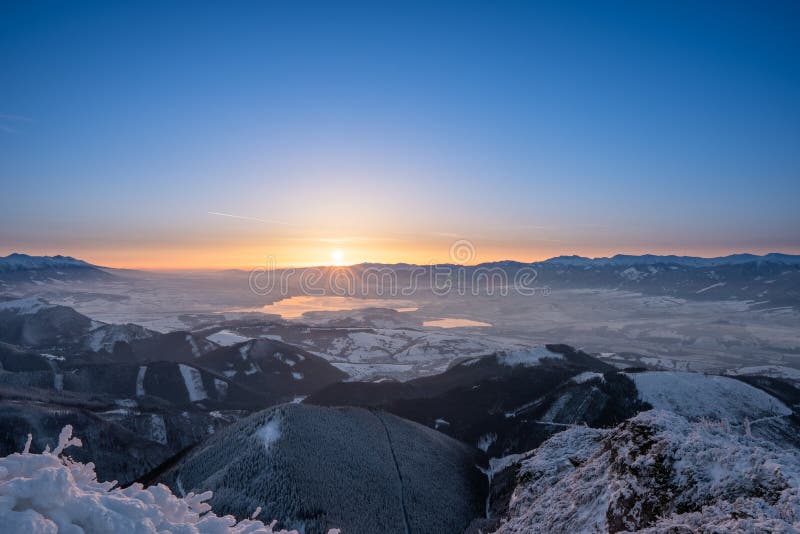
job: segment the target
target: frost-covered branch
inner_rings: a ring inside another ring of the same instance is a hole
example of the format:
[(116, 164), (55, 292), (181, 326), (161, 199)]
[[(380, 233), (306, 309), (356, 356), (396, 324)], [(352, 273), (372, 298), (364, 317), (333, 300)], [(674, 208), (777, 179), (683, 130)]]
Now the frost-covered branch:
[[(116, 482), (98, 482), (93, 463), (83, 464), (62, 456), (65, 448), (82, 446), (81, 440), (72, 436), (72, 427), (68, 425), (61, 431), (57, 446), (50, 452), (49, 446), (40, 454), (30, 453), (32, 438), (29, 434), (23, 452), (0, 458), (0, 524), (6, 532), (39, 532), (44, 533), (71, 532), (103, 533), (158, 532), (162, 531), (218, 534), (291, 534), (297, 531), (274, 530), (275, 522), (267, 524), (251, 518), (238, 522), (233, 516), (216, 516), (207, 502), (213, 495), (210, 491), (198, 494), (191, 493), (182, 498), (174, 495), (166, 485), (146, 487), (137, 483), (125, 488), (116, 488)], [(254, 519), (260, 513), (260, 509), (253, 514)], [(335, 529), (328, 534), (338, 534)]]

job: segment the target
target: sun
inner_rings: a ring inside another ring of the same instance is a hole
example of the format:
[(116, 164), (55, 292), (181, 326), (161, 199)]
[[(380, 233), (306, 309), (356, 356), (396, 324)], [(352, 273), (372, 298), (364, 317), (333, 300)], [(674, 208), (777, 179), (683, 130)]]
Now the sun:
[(338, 266), (343, 265), (344, 259), (344, 254), (342, 250), (335, 250), (331, 251), (331, 258), (333, 265)]

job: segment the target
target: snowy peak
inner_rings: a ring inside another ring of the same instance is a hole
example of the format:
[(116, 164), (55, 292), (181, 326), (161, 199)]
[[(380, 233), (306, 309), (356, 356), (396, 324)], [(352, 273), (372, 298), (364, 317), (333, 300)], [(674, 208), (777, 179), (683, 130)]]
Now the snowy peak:
[(720, 257), (709, 258), (686, 256), (645, 254), (641, 255), (630, 255), (618, 254), (612, 257), (589, 258), (578, 256), (561, 256), (552, 258), (539, 263), (546, 265), (555, 265), (569, 267), (624, 267), (658, 265), (674, 265), (686, 267), (710, 267), (728, 265), (735, 265), (756, 262), (778, 263), (788, 265), (800, 265), (800, 255), (791, 255), (779, 253), (770, 253), (762, 256), (751, 254), (743, 253)]
[(0, 282), (23, 283), (33, 283), (39, 285), (55, 281), (60, 282), (71, 280), (87, 280), (104, 279), (113, 276), (105, 270), (84, 261), (70, 257), (58, 255), (54, 256), (32, 256), (24, 254), (14, 253), (4, 257), (0, 257)]
[(0, 257), (0, 271), (33, 270), (68, 268), (97, 268), (97, 267), (84, 261), (72, 257), (59, 255), (53, 256), (32, 256), (25, 254), (17, 253), (13, 253), (4, 257)]

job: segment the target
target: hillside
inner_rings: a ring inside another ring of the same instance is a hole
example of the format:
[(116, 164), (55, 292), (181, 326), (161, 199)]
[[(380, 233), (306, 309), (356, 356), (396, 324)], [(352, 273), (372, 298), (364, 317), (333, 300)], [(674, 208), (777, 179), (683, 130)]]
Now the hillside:
[(336, 527), (347, 533), (461, 532), (475, 516), (482, 515), (485, 480), (475, 466), (479, 458), (478, 452), (433, 430), (384, 413), (354, 408), (335, 409), (301, 405), (283, 405), (253, 415), (216, 434), (194, 449), (157, 479), (177, 491), (214, 491), (210, 504), (217, 510), (244, 519), (260, 506), (264, 517), (278, 518), (280, 526), (299, 529), (309, 534)]

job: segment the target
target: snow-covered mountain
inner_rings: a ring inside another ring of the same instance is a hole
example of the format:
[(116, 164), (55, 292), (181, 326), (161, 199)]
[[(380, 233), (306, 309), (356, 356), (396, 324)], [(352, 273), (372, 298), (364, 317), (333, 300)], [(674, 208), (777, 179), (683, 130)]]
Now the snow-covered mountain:
[(114, 277), (108, 271), (84, 261), (67, 256), (33, 256), (17, 253), (13, 253), (4, 257), (0, 257), (0, 282), (27, 283), (41, 284), (46, 282), (72, 280), (91, 280), (108, 279)]
[(17, 253), (13, 253), (4, 257), (0, 257), (0, 271), (32, 270), (55, 269), (63, 268), (67, 269), (72, 268), (96, 268), (96, 267), (82, 260), (76, 259), (72, 257), (59, 255), (53, 256), (33, 256)]
[(555, 258), (532, 265), (537, 270), (537, 282), (553, 289), (619, 289), (652, 295), (678, 297), (688, 300), (727, 300), (731, 299), (751, 301), (754, 307), (771, 308), (779, 306), (800, 307), (800, 256), (774, 253), (761, 256), (740, 254), (719, 258), (706, 258), (645, 255), (590, 259), (572, 256)]
[(620, 254), (610, 257), (589, 258), (574, 255), (554, 257), (539, 263), (546, 264), (577, 267), (620, 266), (628, 267), (640, 265), (676, 265), (688, 267), (710, 267), (726, 265), (736, 265), (748, 263), (776, 263), (788, 265), (800, 265), (800, 255), (791, 255), (779, 253), (772, 253), (761, 255), (743, 253), (720, 257), (709, 258), (686, 256), (645, 254), (641, 255), (628, 255)]
[(671, 412), (654, 410), (645, 412), (611, 429), (572, 428), (554, 436), (537, 449), (513, 461), (507, 469), (516, 470), (513, 488), (504, 501), (495, 505), (496, 517), (483, 523), (483, 527), (501, 533), (592, 532), (793, 532), (800, 528), (800, 455), (796, 448), (787, 448), (752, 435), (749, 427), (734, 427), (724, 421), (703, 420), (694, 422)]

